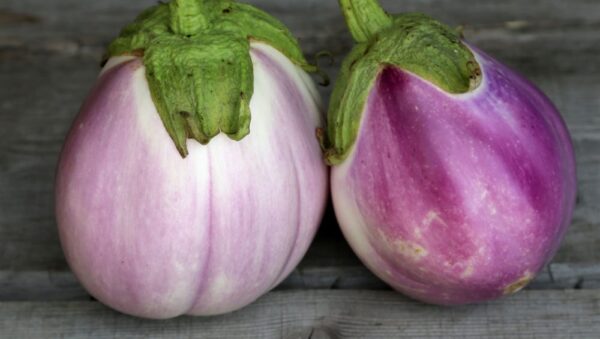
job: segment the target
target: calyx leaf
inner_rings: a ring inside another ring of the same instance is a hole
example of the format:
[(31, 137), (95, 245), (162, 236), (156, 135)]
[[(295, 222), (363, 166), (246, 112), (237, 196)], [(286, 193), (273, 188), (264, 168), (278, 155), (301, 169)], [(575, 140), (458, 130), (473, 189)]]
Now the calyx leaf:
[(231, 1), (209, 0), (173, 0), (169, 3), (161, 3), (142, 12), (134, 22), (126, 26), (108, 48), (106, 58), (121, 55), (142, 55), (151, 94), (158, 112), (165, 127), (183, 158), (187, 155), (187, 139), (192, 138), (203, 144), (207, 144), (215, 136), (222, 132), (234, 140), (240, 140), (250, 133), (250, 101), (253, 94), (253, 67), (250, 55), (250, 40), (265, 42), (277, 49), (297, 65), (310, 72), (317, 70), (305, 60), (296, 40), (282, 23), (265, 13), (251, 6)]
[(380, 72), (387, 67), (396, 67), (414, 74), (432, 83), (448, 93), (465, 93), (474, 89), (479, 85), (481, 78), (480, 68), (472, 52), (462, 41), (459, 33), (445, 25), (423, 14), (411, 13), (392, 16), (383, 11), (376, 0), (339, 0), (350, 30), (357, 43), (344, 61), (330, 101), (327, 132), (321, 141), (327, 163), (334, 165), (339, 164), (346, 159), (356, 140), (366, 102)]

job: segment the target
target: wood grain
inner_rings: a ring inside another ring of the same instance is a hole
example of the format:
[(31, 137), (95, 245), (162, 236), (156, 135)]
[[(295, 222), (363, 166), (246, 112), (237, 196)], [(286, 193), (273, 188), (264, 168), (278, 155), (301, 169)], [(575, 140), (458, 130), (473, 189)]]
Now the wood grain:
[[(62, 141), (72, 120), (98, 72), (98, 62), (105, 46), (124, 24), (132, 19), (140, 9), (156, 1), (152, 0), (125, 2), (117, 0), (93, 1), (69, 0), (3, 0), (0, 6), (0, 269), (0, 285), (12, 280), (13, 290), (5, 290), (4, 295), (11, 295), (21, 285), (23, 295), (36, 289), (36, 280), (42, 287), (48, 274), (64, 274), (72, 284), (59, 244), (53, 214), (53, 185), (54, 171)], [(577, 156), (579, 183), (578, 202), (573, 223), (552, 267), (564, 267), (566, 287), (573, 287), (583, 278), (582, 287), (596, 286), (597, 265), (600, 260), (600, 119), (600, 11), (600, 2), (591, 0), (536, 0), (525, 3), (519, 0), (495, 1), (462, 0), (458, 2), (438, 0), (417, 0), (397, 1), (382, 1), (390, 11), (424, 11), (452, 25), (464, 25), (467, 39), (524, 74), (541, 87), (559, 107), (573, 135)], [(299, 38), (308, 56), (322, 50), (331, 50), (336, 57), (336, 64), (325, 67), (334, 79), (341, 58), (352, 45), (334, 1), (287, 1), (262, 0), (253, 2), (282, 19)], [(321, 288), (332, 279), (348, 286), (370, 288), (378, 284), (369, 275), (353, 274), (362, 267), (342, 238), (331, 215), (323, 224), (321, 232), (300, 267), (305, 272), (330, 272), (319, 282), (303, 277), (307, 285), (298, 283), (294, 275), (287, 281), (289, 288)], [(78, 285), (70, 285), (67, 289), (56, 292), (55, 298), (71, 298)], [(540, 281), (537, 288), (558, 286)], [(330, 88), (320, 88), (323, 97), (329, 96)], [(17, 280), (7, 278), (11, 274), (23, 274)]]
[(3, 330), (1, 336), (7, 338), (79, 338), (84, 337), (109, 338), (313, 338), (317, 335), (321, 338), (488, 338), (594, 338), (600, 333), (600, 290), (563, 291), (525, 291), (508, 298), (485, 304), (447, 308), (430, 306), (413, 301), (392, 292), (380, 291), (314, 291), (283, 291), (270, 293), (245, 309), (229, 315), (206, 318), (182, 317), (166, 321), (153, 321), (133, 318), (116, 313), (96, 302), (0, 302), (0, 326)]
[[(72, 273), (68, 271), (0, 271), (0, 301), (48, 301), (71, 300), (88, 300), (93, 299), (83, 288)], [(365, 267), (361, 265), (343, 266), (338, 265), (328, 266), (319, 265), (311, 266), (303, 265), (294, 270), (275, 290), (359, 290), (363, 289), (372, 290), (392, 290), (386, 284), (375, 276)], [(569, 264), (554, 263), (547, 266), (526, 289), (529, 290), (600, 289), (600, 265), (596, 263), (586, 264), (587, 263)]]

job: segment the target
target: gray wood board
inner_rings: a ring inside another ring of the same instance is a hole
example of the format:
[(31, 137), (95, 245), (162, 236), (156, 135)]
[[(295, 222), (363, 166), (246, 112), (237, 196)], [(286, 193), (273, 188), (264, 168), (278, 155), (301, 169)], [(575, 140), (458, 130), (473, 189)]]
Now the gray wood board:
[[(53, 212), (53, 181), (55, 165), (63, 138), (81, 102), (91, 86), (98, 71), (98, 63), (104, 47), (125, 23), (132, 19), (140, 9), (156, 1), (121, 2), (117, 0), (103, 1), (59, 0), (50, 1), (28, 0), (3, 0), (0, 4), (0, 188), (0, 270), (42, 276), (67, 269), (59, 246)], [(424, 11), (453, 25), (464, 24), (467, 38), (533, 80), (552, 98), (562, 112), (573, 135), (578, 160), (579, 196), (573, 224), (555, 260), (557, 264), (569, 267), (600, 261), (600, 211), (597, 207), (600, 200), (600, 47), (600, 2), (588, 0), (565, 1), (553, 0), (525, 2), (514, 0), (500, 2), (471, 0), (458, 2), (429, 0), (393, 1), (383, 1), (389, 10)], [(325, 67), (334, 79), (341, 56), (349, 50), (351, 43), (334, 0), (322, 3), (316, 0), (302, 2), (264, 0), (255, 2), (282, 19), (299, 38), (308, 56), (327, 48), (337, 56), (336, 64)], [(338, 234), (330, 238), (318, 238), (300, 267), (309, 271), (351, 267), (360, 268), (360, 264)], [(585, 274), (570, 268), (568, 280), (577, 282)], [(320, 88), (325, 98), (331, 88)], [(336, 228), (335, 224), (327, 223), (324, 228)]]
[(228, 315), (205, 318), (182, 317), (165, 321), (144, 320), (122, 315), (92, 301), (70, 302), (0, 302), (0, 338), (79, 338), (83, 337), (106, 338), (336, 338), (468, 338), (494, 337), (503, 338), (595, 338), (600, 332), (600, 290), (560, 291), (523, 291), (511, 297), (488, 303), (456, 307), (436, 307), (413, 301), (389, 291), (330, 291), (311, 290), (307, 291), (281, 291), (268, 294), (243, 310)]
[[(79, 283), (73, 274), (68, 271), (0, 271), (0, 301), (49, 301), (72, 300), (88, 300), (92, 299)], [(365, 267), (361, 265), (337, 266), (325, 267), (319, 266), (297, 267), (275, 290), (310, 289), (348, 290), (350, 289), (391, 290), (387, 285), (376, 277)], [(600, 265), (595, 263), (563, 264), (554, 263), (547, 266), (526, 289), (529, 290), (600, 289)]]

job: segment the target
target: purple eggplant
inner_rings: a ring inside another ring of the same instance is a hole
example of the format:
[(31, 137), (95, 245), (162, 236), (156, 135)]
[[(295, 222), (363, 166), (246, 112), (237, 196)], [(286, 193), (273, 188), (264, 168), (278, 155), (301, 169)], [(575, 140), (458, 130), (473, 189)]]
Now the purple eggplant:
[(329, 127), (323, 141), (329, 162), (334, 166), (331, 179), (335, 213), (345, 236), (356, 253), (370, 270), (396, 290), (428, 303), (451, 305), (485, 301), (516, 292), (528, 284), (555, 254), (571, 220), (576, 196), (575, 160), (571, 139), (560, 114), (547, 97), (531, 83), (481, 51), (463, 41), (457, 32), (421, 14), (388, 15), (372, 0), (342, 1), (341, 5), (357, 45), (345, 61), (334, 91), (328, 117)]

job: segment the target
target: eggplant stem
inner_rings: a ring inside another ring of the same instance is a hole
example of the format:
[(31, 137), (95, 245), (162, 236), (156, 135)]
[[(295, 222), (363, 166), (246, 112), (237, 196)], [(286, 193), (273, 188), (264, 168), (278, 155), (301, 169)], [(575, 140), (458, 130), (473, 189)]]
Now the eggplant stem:
[(356, 42), (364, 42), (369, 40), (380, 31), (392, 25), (393, 21), (389, 14), (386, 13), (380, 5), (377, 0), (339, 0), (340, 7), (341, 7), (351, 34)]
[(213, 0), (173, 0), (169, 3), (169, 7), (171, 14), (170, 28), (175, 34), (187, 36), (192, 36), (196, 34), (200, 31), (205, 29), (209, 26), (209, 21), (205, 14), (208, 13), (207, 8)]

